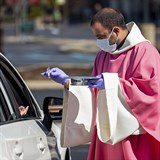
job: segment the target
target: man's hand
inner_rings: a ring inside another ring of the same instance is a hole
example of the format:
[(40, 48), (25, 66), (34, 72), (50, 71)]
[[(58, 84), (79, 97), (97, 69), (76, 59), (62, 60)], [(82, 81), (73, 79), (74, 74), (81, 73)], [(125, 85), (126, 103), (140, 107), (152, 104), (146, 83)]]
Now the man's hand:
[(56, 82), (61, 84), (64, 85), (65, 85), (67, 81), (68, 75), (64, 73), (61, 69), (57, 68), (53, 68), (51, 69), (47, 69), (47, 71), (40, 74), (49, 78), (50, 78)]
[(97, 77), (97, 79), (93, 79), (88, 81), (87, 84), (89, 87), (90, 88), (96, 88), (100, 90), (104, 89), (105, 88), (104, 83), (103, 75), (99, 75), (95, 77)]
[(29, 108), (29, 106), (25, 107), (26, 106), (19, 106), (18, 109), (20, 113), (21, 116), (25, 116), (26, 115)]

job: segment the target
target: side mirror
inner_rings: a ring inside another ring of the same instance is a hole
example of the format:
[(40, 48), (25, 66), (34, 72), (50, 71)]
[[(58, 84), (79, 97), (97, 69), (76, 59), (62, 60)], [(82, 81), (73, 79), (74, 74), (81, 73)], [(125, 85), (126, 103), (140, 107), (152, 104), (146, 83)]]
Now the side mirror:
[(43, 108), (44, 114), (50, 117), (51, 118), (53, 119), (51, 120), (61, 120), (62, 118), (63, 102), (63, 98), (55, 97), (46, 97), (44, 100), (43, 104)]
[(43, 124), (47, 129), (49, 132), (51, 129), (53, 119), (54, 120), (61, 120), (62, 118), (62, 112), (63, 104), (63, 100), (62, 98), (54, 97), (46, 97), (43, 102), (43, 106), (44, 118), (42, 122)]

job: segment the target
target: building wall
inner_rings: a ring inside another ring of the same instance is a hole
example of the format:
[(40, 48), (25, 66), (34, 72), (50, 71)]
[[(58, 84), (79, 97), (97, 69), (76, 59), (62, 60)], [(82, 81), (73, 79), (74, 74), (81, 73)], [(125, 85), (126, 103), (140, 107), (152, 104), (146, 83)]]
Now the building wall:
[(95, 4), (99, 4), (103, 7), (112, 7), (118, 9), (123, 13), (125, 17), (127, 22), (132, 20), (136, 22), (153, 22), (158, 25), (160, 25), (160, 0), (133, 0), (135, 1), (131, 0), (67, 0), (67, 1), (69, 5), (69, 12), (70, 20), (75, 20), (75, 22), (79, 22), (83, 21), (83, 18), (82, 13), (85, 12), (89, 15), (93, 15), (97, 10), (95, 10)]

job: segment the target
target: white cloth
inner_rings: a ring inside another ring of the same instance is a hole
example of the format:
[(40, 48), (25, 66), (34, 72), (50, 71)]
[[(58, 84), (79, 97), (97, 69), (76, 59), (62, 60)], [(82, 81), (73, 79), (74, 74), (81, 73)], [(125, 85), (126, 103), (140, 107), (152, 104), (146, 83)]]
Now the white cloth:
[(141, 132), (141, 128), (138, 121), (137, 120), (133, 115), (130, 109), (127, 105), (124, 99), (124, 98), (119, 81), (117, 73), (103, 73), (104, 81), (105, 85), (105, 89), (99, 91), (97, 99), (97, 133), (100, 140), (105, 143), (114, 144), (124, 139), (130, 135), (134, 134), (138, 134)]
[(92, 131), (93, 121), (93, 107), (97, 107), (97, 133), (100, 140), (105, 143), (114, 144), (126, 138), (127, 136), (132, 135), (139, 134), (143, 132), (138, 121), (133, 115), (126, 103), (122, 92), (117, 73), (103, 73), (105, 85), (105, 89), (99, 91), (96, 98), (93, 91), (86, 86), (74, 86), (70, 85), (69, 90), (65, 89), (64, 91), (63, 114), (62, 118), (61, 135), (61, 147), (71, 147), (83, 144), (90, 142), (91, 135)]
[(89, 86), (74, 86), (70, 85), (69, 88), (69, 90), (65, 89), (64, 92), (63, 112), (62, 118), (61, 137), (61, 146), (64, 147), (71, 147), (90, 142), (91, 130), (93, 113), (92, 112), (93, 100), (94, 95), (93, 97), (91, 90), (87, 87)]

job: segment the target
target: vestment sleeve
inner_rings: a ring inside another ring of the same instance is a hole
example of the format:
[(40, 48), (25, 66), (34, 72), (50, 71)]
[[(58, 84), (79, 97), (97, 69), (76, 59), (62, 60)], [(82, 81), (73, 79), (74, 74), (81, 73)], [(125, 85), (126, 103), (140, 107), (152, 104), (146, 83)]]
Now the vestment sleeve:
[(131, 109), (134, 115), (137, 119), (145, 131), (147, 132), (160, 142), (160, 59), (159, 55), (155, 49), (153, 48), (147, 50), (143, 56), (137, 64), (135, 70), (132, 74), (129, 79), (119, 78), (123, 92), (126, 101), (128, 105)]

